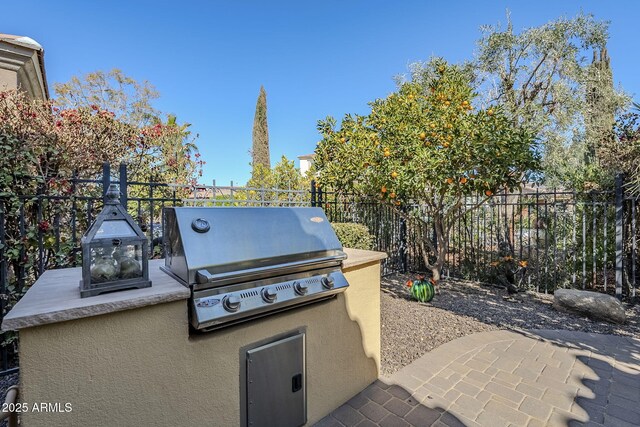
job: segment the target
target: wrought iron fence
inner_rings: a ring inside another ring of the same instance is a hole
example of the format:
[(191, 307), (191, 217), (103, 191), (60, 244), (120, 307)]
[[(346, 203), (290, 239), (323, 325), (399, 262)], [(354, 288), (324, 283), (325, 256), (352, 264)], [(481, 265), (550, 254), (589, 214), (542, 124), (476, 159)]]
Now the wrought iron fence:
[[(421, 250), (421, 239), (433, 239), (433, 224), (420, 205), (407, 206), (402, 213), (390, 206), (356, 196), (323, 191), (312, 183), (310, 189), (274, 189), (208, 185), (194, 186), (128, 181), (126, 167), (122, 166), (112, 181), (110, 165), (105, 165), (101, 179), (87, 179), (74, 176), (64, 183), (64, 189), (53, 194), (0, 195), (0, 320), (46, 269), (78, 266), (80, 262), (80, 239), (102, 206), (103, 195), (110, 182), (120, 184), (121, 200), (149, 237), (152, 256), (162, 257), (162, 208), (166, 206), (321, 206), (331, 222), (353, 222), (365, 224), (375, 238), (375, 249), (386, 252), (389, 257), (382, 263), (382, 274), (425, 270), (424, 255)], [(637, 298), (638, 230), (638, 199), (624, 194), (622, 182), (619, 178), (616, 191), (581, 193), (527, 188), (520, 193), (494, 196), (478, 208), (463, 215), (452, 228), (448, 253), (443, 273), (447, 276), (489, 281), (496, 280), (494, 264), (507, 255), (527, 264), (517, 277), (521, 286), (542, 292), (551, 292), (560, 286), (593, 289), (626, 298)], [(12, 333), (3, 333), (0, 349), (0, 375), (17, 371), (17, 336)], [(477, 204), (481, 199), (467, 198), (465, 208)]]
[[(568, 287), (596, 290), (629, 299), (637, 299), (638, 259), (638, 198), (625, 194), (622, 179), (618, 177), (615, 191), (595, 191), (583, 193), (539, 188), (526, 188), (517, 193), (496, 195), (483, 202), (481, 196), (469, 197), (463, 203), (461, 216), (451, 229), (445, 264), (442, 272), (444, 276), (493, 282), (497, 280), (503, 260), (509, 259), (516, 268), (514, 280), (519, 287), (546, 293)], [(347, 195), (312, 189), (312, 203), (325, 209), (330, 221), (349, 221), (366, 224), (376, 239), (376, 249), (389, 253), (389, 258), (383, 262), (382, 275), (398, 272), (422, 272), (426, 269), (420, 241), (428, 238), (435, 244), (432, 220), (425, 213), (424, 207), (418, 204), (404, 207), (404, 215), (389, 206)], [(479, 204), (478, 209), (468, 209)]]
[(374, 249), (388, 253), (388, 258), (382, 261), (381, 272), (383, 276), (408, 270), (406, 253), (408, 232), (406, 223), (394, 208), (370, 200), (336, 192), (325, 192), (312, 185), (311, 198), (311, 205), (323, 208), (330, 222), (353, 222), (366, 225), (376, 241)]

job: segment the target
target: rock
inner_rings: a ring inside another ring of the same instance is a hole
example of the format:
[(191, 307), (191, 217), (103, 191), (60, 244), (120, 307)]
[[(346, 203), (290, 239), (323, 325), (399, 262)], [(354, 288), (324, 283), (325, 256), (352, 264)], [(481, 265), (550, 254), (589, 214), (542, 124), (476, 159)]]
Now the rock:
[(563, 311), (571, 311), (580, 313), (596, 319), (599, 319), (615, 323), (626, 323), (626, 314), (621, 302), (612, 296), (596, 292), (571, 289), (557, 289), (554, 294), (554, 308)]

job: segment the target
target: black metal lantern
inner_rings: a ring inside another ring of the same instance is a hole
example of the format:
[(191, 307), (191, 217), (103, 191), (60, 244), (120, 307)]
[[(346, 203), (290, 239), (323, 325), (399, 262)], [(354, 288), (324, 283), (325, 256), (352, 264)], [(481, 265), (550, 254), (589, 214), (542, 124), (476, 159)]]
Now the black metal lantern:
[(105, 200), (105, 206), (81, 240), (82, 252), (82, 279), (80, 283), (80, 290), (82, 298), (122, 289), (143, 288), (151, 286), (148, 269), (148, 240), (144, 233), (122, 206), (119, 202), (119, 193), (116, 185), (110, 184)]

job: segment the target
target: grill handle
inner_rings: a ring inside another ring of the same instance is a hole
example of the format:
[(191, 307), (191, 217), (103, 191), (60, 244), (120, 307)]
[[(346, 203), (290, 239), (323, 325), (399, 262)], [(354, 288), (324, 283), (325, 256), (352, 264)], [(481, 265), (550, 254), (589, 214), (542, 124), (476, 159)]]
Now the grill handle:
[(245, 280), (249, 280), (255, 276), (270, 275), (274, 276), (290, 272), (292, 268), (299, 267), (311, 267), (315, 268), (319, 265), (325, 265), (330, 263), (334, 264), (338, 264), (347, 257), (345, 253), (340, 254), (342, 255), (317, 258), (310, 262), (309, 260), (299, 261), (295, 261), (268, 267), (261, 267), (236, 271), (214, 274), (205, 269), (201, 269), (196, 272), (196, 282), (199, 284), (206, 284), (218, 281), (227, 280), (237, 277), (241, 277)]

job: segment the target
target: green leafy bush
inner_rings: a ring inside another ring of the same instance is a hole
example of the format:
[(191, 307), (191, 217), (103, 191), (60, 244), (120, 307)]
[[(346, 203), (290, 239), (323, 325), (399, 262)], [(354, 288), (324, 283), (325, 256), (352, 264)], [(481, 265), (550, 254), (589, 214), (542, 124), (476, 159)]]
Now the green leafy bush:
[(365, 225), (354, 223), (333, 223), (332, 226), (338, 238), (344, 247), (358, 249), (371, 250), (374, 246), (374, 236), (370, 234), (368, 229)]

